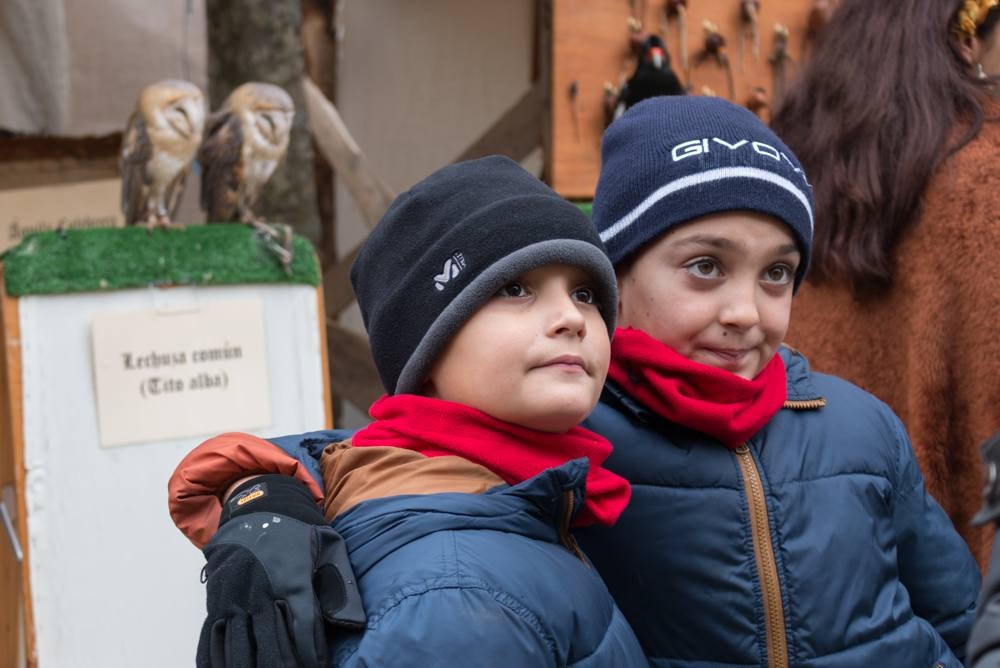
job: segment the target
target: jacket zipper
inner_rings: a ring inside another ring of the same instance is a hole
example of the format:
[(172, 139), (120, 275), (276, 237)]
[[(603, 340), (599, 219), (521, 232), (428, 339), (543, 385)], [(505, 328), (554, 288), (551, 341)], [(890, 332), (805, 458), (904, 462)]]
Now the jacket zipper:
[(563, 505), (563, 512), (560, 524), (560, 539), (562, 544), (589, 567), (588, 563), (574, 536), (570, 531), (570, 523), (573, 513), (575, 501), (575, 496), (572, 490), (568, 490), (563, 493), (564, 502)]
[(827, 405), (825, 398), (816, 398), (818, 399), (806, 400), (786, 400), (783, 405), (783, 408), (789, 409), (806, 410), (816, 409), (824, 407)]
[(756, 463), (748, 446), (744, 443), (734, 450), (742, 475), (749, 506), (750, 521), (756, 564), (760, 579), (764, 613), (768, 661), (769, 668), (788, 668), (788, 651), (779, 577), (771, 539), (770, 524), (763, 486)]

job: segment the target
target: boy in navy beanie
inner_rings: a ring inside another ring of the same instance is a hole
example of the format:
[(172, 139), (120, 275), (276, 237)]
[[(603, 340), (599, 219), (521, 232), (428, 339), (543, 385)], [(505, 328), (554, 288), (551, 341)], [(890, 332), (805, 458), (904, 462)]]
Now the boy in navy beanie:
[(977, 566), (944, 512), (927, 493), (903, 425), (883, 403), (846, 381), (811, 371), (803, 355), (782, 346), (795, 290), (806, 273), (812, 237), (813, 215), (810, 185), (794, 154), (751, 113), (716, 97), (655, 97), (632, 108), (608, 128), (603, 141), (601, 174), (594, 202), (593, 223), (607, 246), (619, 280), (619, 318), (608, 379), (600, 404), (583, 424), (608, 438), (615, 448), (607, 466), (633, 483), (633, 499), (615, 527), (580, 529), (577, 534), (636, 632), (653, 666), (961, 666), (979, 585)]
[[(571, 527), (613, 524), (629, 501), (629, 483), (601, 466), (612, 449), (607, 440), (577, 426), (598, 401), (606, 373), (618, 303), (614, 272), (596, 232), (583, 213), (509, 159), (495, 156), (442, 168), (398, 197), (364, 244), (350, 273), (386, 394), (371, 407), (372, 424), (354, 434), (330, 431), (282, 437), (271, 443), (247, 434), (226, 434), (206, 441), (182, 461), (170, 482), (171, 513), (178, 526), (205, 551), (209, 611), (199, 646), (198, 666), (451, 666), (646, 667), (643, 650), (602, 582), (576, 545)], [(341, 540), (350, 564), (322, 559), (330, 542)], [(358, 592), (351, 615), (345, 617), (344, 590)], [(225, 498), (219, 529), (206, 519), (218, 515), (219, 497)], [(233, 479), (264, 473), (240, 482), (226, 492)]]

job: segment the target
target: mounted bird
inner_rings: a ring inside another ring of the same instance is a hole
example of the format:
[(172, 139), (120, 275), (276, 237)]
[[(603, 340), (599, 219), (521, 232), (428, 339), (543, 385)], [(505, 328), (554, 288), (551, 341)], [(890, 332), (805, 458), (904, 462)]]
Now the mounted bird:
[(144, 88), (138, 98), (135, 111), (130, 116), (124, 133), (119, 163), (122, 180), (121, 207), (127, 224), (136, 224), (151, 228), (178, 226), (173, 220), (181, 201), (187, 176), (202, 139), (206, 115), (205, 99), (201, 90), (191, 82), (170, 79), (157, 82)]
[(636, 38), (634, 49), (637, 53), (637, 64), (634, 73), (625, 83), (617, 97), (613, 113), (611, 113), (612, 120), (618, 118), (624, 111), (647, 98), (663, 95), (685, 95), (685, 89), (671, 67), (669, 54), (662, 38), (657, 35), (649, 33), (644, 34), (640, 33)]
[(201, 203), (209, 222), (241, 222), (252, 226), (268, 241), (287, 269), (291, 261), (291, 230), (286, 224), (276, 228), (266, 224), (253, 210), (260, 193), (286, 154), (295, 110), (293, 101), (289, 94), (277, 85), (249, 81), (231, 92), (220, 109), (210, 116), (198, 158), (202, 171)]

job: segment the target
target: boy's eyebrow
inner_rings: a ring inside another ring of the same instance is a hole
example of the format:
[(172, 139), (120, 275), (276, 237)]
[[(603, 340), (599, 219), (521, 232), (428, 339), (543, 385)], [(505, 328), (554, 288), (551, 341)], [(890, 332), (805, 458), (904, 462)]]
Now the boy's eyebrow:
[(723, 237), (719, 237), (701, 234), (697, 234), (679, 239), (675, 242), (675, 245), (698, 245), (709, 246), (722, 249), (729, 249), (736, 248), (738, 245), (729, 239)]
[(793, 243), (787, 244), (781, 246), (776, 249), (776, 254), (788, 254), (800, 251), (797, 245)]
[[(674, 244), (678, 246), (697, 245), (708, 246), (724, 250), (730, 250), (740, 248), (738, 244), (727, 238), (700, 234), (696, 234), (691, 236), (679, 239)], [(795, 243), (781, 245), (775, 249), (774, 253), (783, 255), (798, 252), (799, 249)]]

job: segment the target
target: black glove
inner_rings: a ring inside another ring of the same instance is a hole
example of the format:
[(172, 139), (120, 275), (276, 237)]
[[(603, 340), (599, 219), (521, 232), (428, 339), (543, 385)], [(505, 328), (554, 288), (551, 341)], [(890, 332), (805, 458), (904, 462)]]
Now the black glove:
[(208, 615), (202, 628), (197, 655), (198, 668), (306, 667), (326, 668), (330, 635), (339, 631), (364, 629), (366, 617), (342, 537), (328, 525), (305, 485), (289, 475), (261, 475), (239, 486), (224, 506), (219, 529), (205, 548)]
[(981, 451), (986, 467), (986, 480), (983, 492), (983, 506), (972, 519), (971, 524), (975, 526), (982, 525), (1000, 518), (1000, 432), (997, 432), (981, 445)]

